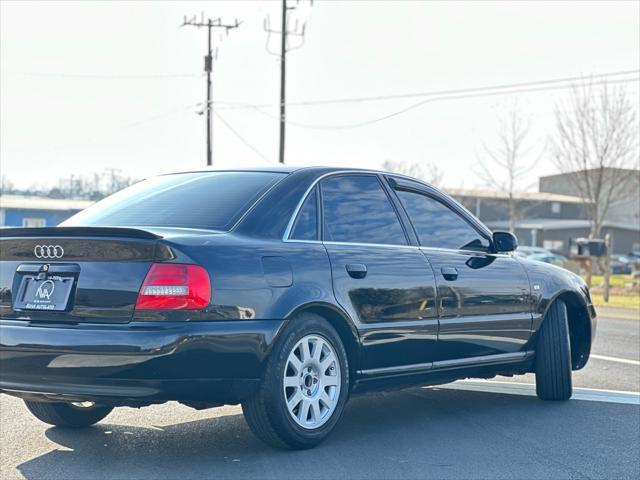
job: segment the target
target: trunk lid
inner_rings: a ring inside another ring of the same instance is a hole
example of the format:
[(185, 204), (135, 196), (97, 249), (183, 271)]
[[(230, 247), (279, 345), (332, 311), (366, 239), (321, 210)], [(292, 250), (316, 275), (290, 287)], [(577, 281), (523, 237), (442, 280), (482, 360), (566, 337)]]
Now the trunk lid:
[(0, 230), (0, 318), (49, 323), (89, 322), (94, 323), (126, 323), (131, 321), (140, 287), (152, 263), (168, 261), (176, 257), (172, 248), (160, 242), (164, 236), (149, 229), (98, 227), (57, 227), (53, 228), (25, 228)]

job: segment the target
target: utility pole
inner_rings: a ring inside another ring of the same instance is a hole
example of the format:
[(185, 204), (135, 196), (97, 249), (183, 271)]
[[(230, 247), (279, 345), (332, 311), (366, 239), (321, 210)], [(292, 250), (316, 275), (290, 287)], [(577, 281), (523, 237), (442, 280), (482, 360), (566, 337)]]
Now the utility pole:
[(280, 64), (281, 68), (280, 95), (280, 124), (279, 147), (279, 163), (284, 164), (285, 133), (286, 125), (286, 108), (285, 104), (286, 96), (286, 59), (287, 15), (287, 9), (286, 0), (282, 0), (281, 41), (281, 59)]
[[(208, 41), (207, 55), (205, 56), (204, 69), (206, 73), (206, 103), (205, 107), (206, 115), (206, 148), (207, 166), (212, 166), (212, 147), (213, 139), (211, 110), (212, 112), (212, 84), (211, 77), (214, 58), (212, 50), (212, 30), (216, 28), (224, 28), (228, 36), (229, 30), (239, 27), (241, 23), (236, 18), (234, 24), (223, 24), (221, 18), (213, 19), (209, 18), (205, 20), (203, 13), (198, 21), (195, 16), (188, 20), (185, 15), (183, 22), (180, 27), (187, 26), (192, 26), (198, 28), (207, 27)], [(216, 50), (216, 58), (217, 56), (217, 48)]]
[[(295, 6), (287, 6), (287, 0), (282, 0), (281, 25), (281, 30), (277, 31), (270, 28), (270, 20), (268, 16), (265, 20), (264, 29), (268, 33), (267, 44), (267, 52), (280, 57), (280, 100), (279, 107), (280, 113), (279, 117), (280, 121), (279, 146), (279, 163), (285, 164), (285, 142), (286, 120), (286, 54), (290, 51), (301, 47), (304, 43), (304, 39), (306, 23), (303, 23), (300, 31), (298, 28), (298, 22), (297, 20), (292, 31), (288, 29), (288, 11), (297, 9), (297, 1)], [(281, 36), (280, 49), (279, 53), (272, 52), (269, 48), (270, 34), (278, 34)], [(289, 47), (287, 37), (291, 35), (299, 37), (301, 41), (298, 45), (293, 48)], [(314, 0), (311, 0), (312, 5)]]

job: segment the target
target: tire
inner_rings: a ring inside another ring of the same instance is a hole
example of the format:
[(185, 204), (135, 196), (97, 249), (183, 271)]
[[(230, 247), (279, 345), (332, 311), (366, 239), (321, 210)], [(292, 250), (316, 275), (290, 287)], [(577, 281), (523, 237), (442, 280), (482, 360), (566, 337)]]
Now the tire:
[(556, 300), (549, 309), (540, 328), (535, 361), (536, 391), (538, 397), (543, 400), (560, 401), (567, 401), (572, 396), (572, 376), (570, 340), (566, 304), (561, 300)]
[(104, 418), (112, 411), (112, 407), (101, 406), (93, 405), (88, 407), (78, 406), (71, 403), (61, 403), (45, 402), (25, 400), (25, 404), (28, 410), (37, 418), (45, 423), (60, 427), (77, 428), (88, 427), (98, 422)]
[[(244, 416), (252, 432), (259, 438), (273, 447), (285, 449), (309, 449), (321, 443), (332, 431), (342, 415), (349, 393), (350, 382), (348, 358), (341, 339), (333, 327), (319, 315), (304, 313), (291, 320), (277, 342), (268, 359), (263, 379), (257, 393), (242, 404)], [(303, 349), (307, 343), (307, 355)]]

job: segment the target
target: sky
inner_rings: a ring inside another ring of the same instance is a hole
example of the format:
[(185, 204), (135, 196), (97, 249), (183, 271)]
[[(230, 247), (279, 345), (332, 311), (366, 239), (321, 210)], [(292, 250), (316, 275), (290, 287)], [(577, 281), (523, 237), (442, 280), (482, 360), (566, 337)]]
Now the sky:
[[(278, 155), (279, 58), (267, 52), (264, 20), (270, 16), (271, 28), (279, 28), (281, 1), (139, 2), (14, 2), (0, 1), (0, 174), (17, 186), (50, 185), (60, 178), (114, 168), (134, 178), (203, 167), (206, 162), (204, 115), (199, 115), (205, 96), (205, 80), (202, 73), (207, 30), (180, 26), (184, 16), (202, 15), (231, 22), (237, 17), (243, 24), (226, 35), (220, 30), (212, 36), (218, 52), (213, 77), (214, 122), (213, 158), (215, 167), (275, 165)], [(508, 2), (316, 1), (312, 4), (302, 0), (290, 15), (291, 24), (306, 22), (304, 45), (288, 54), (287, 102), (298, 102), (461, 89), (591, 75), (640, 69), (640, 2)], [(381, 117), (418, 103), (422, 98), (289, 107), (286, 152), (287, 164), (379, 168), (385, 160), (435, 163), (444, 173), (443, 185), (470, 189), (484, 186), (478, 174), (484, 146), (495, 143), (499, 118), (514, 100), (531, 123), (527, 161), (537, 162), (527, 185), (533, 185), (538, 176), (557, 172), (548, 154), (540, 154), (554, 129), (554, 104), (569, 94), (567, 89), (428, 102), (385, 120), (355, 128), (341, 128)], [(639, 81), (624, 83), (637, 105)], [(270, 49), (277, 50), (280, 38), (272, 34)]]

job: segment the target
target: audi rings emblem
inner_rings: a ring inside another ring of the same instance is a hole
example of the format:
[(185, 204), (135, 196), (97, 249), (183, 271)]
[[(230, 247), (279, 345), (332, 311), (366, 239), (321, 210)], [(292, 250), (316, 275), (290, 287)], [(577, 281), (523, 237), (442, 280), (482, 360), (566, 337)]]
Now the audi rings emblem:
[(64, 254), (64, 250), (62, 246), (58, 245), (36, 245), (34, 248), (34, 253), (37, 258), (52, 259), (57, 259), (62, 258)]

